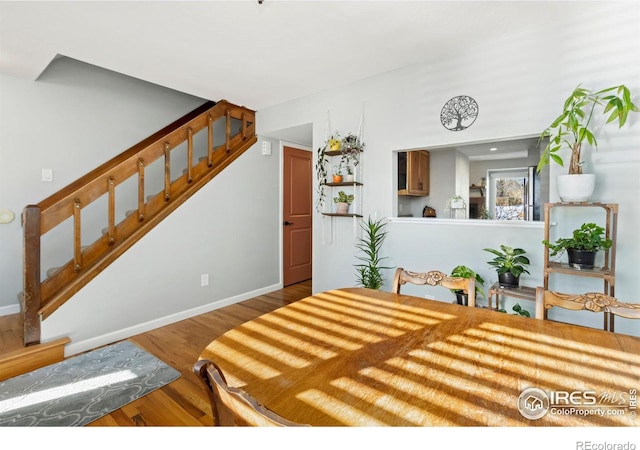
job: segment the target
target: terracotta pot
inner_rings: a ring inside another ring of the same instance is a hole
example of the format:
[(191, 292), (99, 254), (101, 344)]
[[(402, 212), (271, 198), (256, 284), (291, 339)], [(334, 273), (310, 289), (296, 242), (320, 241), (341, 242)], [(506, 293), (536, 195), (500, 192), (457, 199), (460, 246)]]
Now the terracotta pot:
[(341, 183), (343, 180), (343, 176), (341, 175), (333, 175), (333, 182), (336, 183)]

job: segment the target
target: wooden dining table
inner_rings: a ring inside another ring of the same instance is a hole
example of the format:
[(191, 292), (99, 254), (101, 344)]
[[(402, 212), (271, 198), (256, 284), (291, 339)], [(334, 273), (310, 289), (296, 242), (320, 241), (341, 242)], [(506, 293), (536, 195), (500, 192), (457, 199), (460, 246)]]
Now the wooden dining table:
[(220, 366), (230, 385), (243, 389), (267, 407), (291, 421), (318, 426), (638, 426), (636, 394), (640, 387), (640, 338), (567, 324), (506, 314), (484, 308), (471, 308), (447, 302), (361, 288), (345, 288), (318, 293), (244, 323), (213, 340), (200, 355), (200, 359), (210, 359)]

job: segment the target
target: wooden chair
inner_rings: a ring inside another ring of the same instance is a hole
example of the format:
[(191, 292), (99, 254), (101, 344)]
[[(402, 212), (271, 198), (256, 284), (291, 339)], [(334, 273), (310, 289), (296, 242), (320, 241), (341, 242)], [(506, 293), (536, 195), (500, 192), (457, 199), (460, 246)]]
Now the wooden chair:
[(211, 404), (214, 422), (213, 426), (307, 426), (288, 421), (259, 403), (243, 390), (228, 386), (221, 369), (214, 363), (208, 360), (198, 360), (193, 367), (194, 373), (198, 376), (205, 386)]
[(400, 294), (401, 286), (407, 283), (419, 285), (440, 286), (450, 289), (457, 290), (461, 290), (468, 295), (468, 307), (475, 307), (475, 278), (450, 277), (446, 274), (438, 271), (420, 272), (415, 272), (407, 271), (402, 268), (397, 268), (394, 278), (392, 288), (392, 292)]
[[(547, 318), (547, 311), (553, 307), (560, 307), (569, 310), (586, 310), (594, 312), (602, 312), (606, 314), (633, 319), (640, 319), (640, 304), (636, 304), (619, 302), (616, 298), (601, 293), (593, 292), (582, 294), (565, 294), (547, 290), (542, 287), (536, 287), (535, 318), (543, 320)], [(605, 316), (603, 329), (614, 332), (612, 320), (607, 321)]]

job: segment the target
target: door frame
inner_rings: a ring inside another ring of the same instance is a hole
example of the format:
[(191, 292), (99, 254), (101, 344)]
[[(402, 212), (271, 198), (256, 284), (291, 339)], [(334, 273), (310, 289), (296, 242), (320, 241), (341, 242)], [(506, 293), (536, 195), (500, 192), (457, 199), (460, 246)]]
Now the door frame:
[[(283, 237), (284, 231), (283, 219), (284, 211), (284, 146), (311, 152), (312, 154), (312, 163), (313, 161), (313, 151), (312, 147), (307, 146), (282, 140), (279, 140), (279, 176), (280, 180), (279, 199), (279, 247), (279, 283), (280, 287), (284, 287), (284, 276), (283, 272), (284, 260), (284, 241)], [(312, 262), (313, 260), (313, 232), (312, 235), (312, 245), (311, 249), (312, 253)], [(312, 224), (314, 221), (314, 217), (312, 217)]]

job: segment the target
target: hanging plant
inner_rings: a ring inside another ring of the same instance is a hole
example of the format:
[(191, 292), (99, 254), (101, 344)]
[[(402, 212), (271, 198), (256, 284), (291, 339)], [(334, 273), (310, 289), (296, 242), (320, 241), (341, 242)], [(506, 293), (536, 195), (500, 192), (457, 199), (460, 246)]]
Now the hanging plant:
[(317, 183), (317, 190), (316, 211), (321, 212), (324, 206), (326, 199), (326, 184), (328, 180), (329, 173), (326, 166), (328, 161), (327, 152), (336, 147), (339, 149), (340, 143), (340, 136), (338, 130), (329, 137), (327, 139), (322, 146), (317, 149), (316, 173)]

